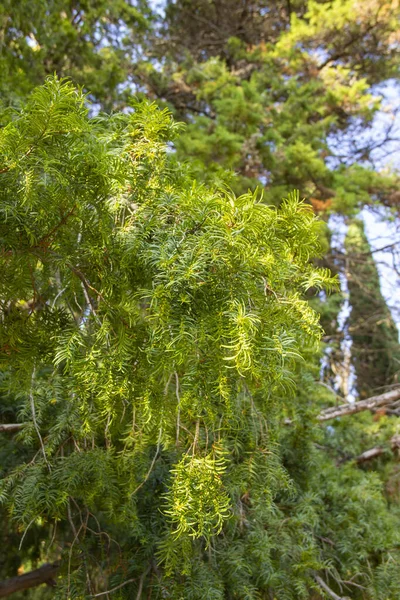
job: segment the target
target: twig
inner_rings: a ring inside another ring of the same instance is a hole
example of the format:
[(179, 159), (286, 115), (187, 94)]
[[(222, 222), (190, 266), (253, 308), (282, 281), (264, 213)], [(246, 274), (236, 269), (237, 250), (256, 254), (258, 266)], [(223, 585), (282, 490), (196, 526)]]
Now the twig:
[(152, 471), (160, 450), (162, 432), (162, 428), (160, 428), (159, 433), (157, 445), (156, 452), (154, 456), (149, 469), (144, 479), (131, 494), (132, 496), (137, 493), (138, 490), (145, 484), (149, 477)]
[(141, 598), (144, 581), (145, 578), (150, 569), (150, 567), (148, 567), (142, 574), (140, 578), (139, 583), (138, 591), (136, 596), (136, 600), (140, 600)]
[(95, 594), (96, 595), (89, 596), (92, 598), (100, 597), (101, 596), (106, 595), (115, 591), (116, 591), (121, 588), (128, 584), (136, 581), (136, 578), (132, 578), (132, 579), (127, 580), (121, 584), (109, 590)]
[(347, 600), (347, 598), (338, 595), (330, 588), (329, 587), (322, 578), (317, 575), (314, 575), (314, 578), (320, 587), (334, 600)]
[(47, 552), (49, 552), (50, 549), (54, 542), (56, 534), (57, 528), (57, 521), (58, 520), (54, 519), (54, 527), (52, 537), (50, 542), (47, 548)]
[(178, 408), (177, 413), (177, 419), (176, 440), (176, 444), (178, 447), (179, 441), (180, 421), (180, 403), (179, 384), (179, 380), (177, 372), (175, 372), (176, 385), (176, 389), (177, 407)]
[(196, 424), (195, 434), (193, 442), (193, 454), (192, 452), (193, 456), (198, 442), (200, 430), (200, 419), (197, 419)]
[(36, 414), (34, 400), (33, 389), (36, 370), (34, 366), (32, 373), (30, 393), (29, 398), (30, 396), (30, 402), (33, 422), (39, 439), (44, 459), (50, 473), (51, 472), (51, 468), (49, 463), (47, 459), (44, 445), (36, 419)]
[(64, 225), (69, 218), (73, 214), (77, 207), (76, 203), (72, 208), (71, 210), (64, 214), (59, 222), (53, 228), (53, 229), (42, 237), (37, 244), (37, 246), (41, 246), (43, 247), (44, 242), (50, 238), (50, 242), (48, 243), (51, 243), (51, 239), (58, 230), (63, 225)]
[(25, 537), (30, 527), (35, 520), (36, 518), (35, 516), (30, 522), (26, 528), (23, 534), (19, 545), (18, 550), (21, 550), (22, 544)]

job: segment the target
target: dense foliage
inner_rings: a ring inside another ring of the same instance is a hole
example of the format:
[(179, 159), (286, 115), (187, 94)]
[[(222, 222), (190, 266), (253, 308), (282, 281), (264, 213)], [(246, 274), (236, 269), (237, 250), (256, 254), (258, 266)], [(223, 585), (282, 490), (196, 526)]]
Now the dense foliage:
[[(320, 410), (344, 401), (347, 388), (336, 385), (338, 365), (354, 368), (360, 398), (398, 387), (400, 352), (396, 327), (380, 291), (377, 268), (357, 212), (365, 205), (384, 205), (390, 219), (398, 214), (398, 173), (375, 166), (376, 150), (391, 140), (391, 128), (377, 141), (370, 130), (383, 105), (378, 86), (398, 77), (398, 3), (394, 0), (283, 1), (183, 0), (167, 2), (159, 14), (144, 2), (35, 2), (0, 6), (1, 66), (0, 161), (0, 458), (1, 544), (8, 549), (0, 561), (2, 580), (50, 561), (59, 564), (57, 586), (32, 589), (13, 596), (38, 600), (101, 597), (162, 599), (335, 599), (392, 600), (400, 595), (399, 429), (397, 405), (320, 423)], [(327, 216), (338, 213), (348, 231), (342, 251), (332, 248)], [(348, 281), (351, 310), (345, 333), (339, 317), (344, 298), (343, 278)], [(343, 356), (344, 335), (351, 335), (351, 355)]]

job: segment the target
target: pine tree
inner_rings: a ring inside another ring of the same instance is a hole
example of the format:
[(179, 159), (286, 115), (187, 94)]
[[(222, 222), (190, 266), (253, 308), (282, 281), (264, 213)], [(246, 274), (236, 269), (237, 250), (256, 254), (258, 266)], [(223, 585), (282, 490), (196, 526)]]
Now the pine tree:
[(400, 356), (399, 335), (391, 314), (381, 294), (378, 273), (370, 248), (363, 229), (363, 223), (357, 219), (353, 219), (347, 235), (346, 244), (349, 257), (348, 264), (350, 299), (352, 307), (350, 318), (350, 324), (353, 341), (353, 353), (356, 370), (358, 377), (358, 388), (361, 395), (365, 397), (397, 382), (400, 369)]
[(179, 0), (167, 3), (166, 15), (162, 22), (160, 38), (149, 49), (157, 60), (153, 63), (146, 58), (137, 68), (138, 75), (151, 94), (165, 102), (179, 118), (188, 121), (186, 133), (176, 142), (179, 158), (196, 163), (198, 178), (227, 180), (238, 192), (257, 187), (262, 181), (268, 201), (279, 203), (282, 196), (295, 187), (318, 206), (348, 213), (372, 198), (391, 204), (398, 186), (398, 176), (380, 174), (371, 168), (374, 147), (383, 142), (370, 139), (369, 127), (381, 105), (381, 98), (372, 87), (398, 75), (398, 54), (395, 50), (399, 13), (398, 3), (384, 0), (365, 2), (338, 0), (334, 2), (254, 2), (225, 0), (195, 1)]

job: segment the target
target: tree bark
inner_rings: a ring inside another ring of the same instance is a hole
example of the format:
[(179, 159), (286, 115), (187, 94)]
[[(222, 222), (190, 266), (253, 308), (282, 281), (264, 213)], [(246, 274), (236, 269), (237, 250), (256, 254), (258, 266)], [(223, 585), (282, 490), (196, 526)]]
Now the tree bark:
[(37, 569), (22, 575), (11, 578), (0, 582), (0, 598), (4, 598), (16, 592), (32, 588), (42, 584), (46, 584), (52, 586), (56, 585), (55, 577), (57, 576), (59, 566), (56, 562), (52, 564), (46, 564)]
[(366, 410), (370, 410), (379, 407), (391, 404), (400, 399), (400, 388), (396, 389), (380, 395), (371, 397), (351, 404), (347, 403), (336, 407), (332, 407), (324, 410), (318, 415), (317, 419), (321, 422), (346, 415), (354, 414)]

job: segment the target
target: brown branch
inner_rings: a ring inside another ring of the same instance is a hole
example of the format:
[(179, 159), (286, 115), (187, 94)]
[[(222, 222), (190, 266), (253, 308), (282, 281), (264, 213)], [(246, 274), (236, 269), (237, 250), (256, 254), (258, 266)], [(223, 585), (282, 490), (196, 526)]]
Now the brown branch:
[(13, 432), (21, 430), (24, 427), (25, 423), (13, 423), (11, 424), (0, 424), (0, 432)]
[(382, 406), (389, 405), (400, 399), (400, 388), (398, 388), (380, 395), (371, 397), (351, 404), (347, 403), (336, 407), (332, 407), (324, 410), (318, 415), (317, 420), (321, 422), (346, 415), (354, 414), (366, 410), (370, 410)]
[(77, 268), (71, 264), (67, 262), (67, 267), (80, 279), (83, 285), (87, 295), (87, 299), (94, 314), (96, 315), (96, 309), (92, 299), (90, 295), (89, 290), (94, 291), (104, 302), (104, 299), (100, 292), (90, 285), (83, 273)]
[[(355, 460), (359, 465), (370, 460), (376, 458), (380, 456), (385, 453), (385, 448), (378, 446), (365, 451), (357, 457), (356, 456)], [(396, 435), (391, 438), (390, 443), (391, 441), (391, 447), (393, 451), (400, 448), (400, 435)]]
[[(337, 250), (331, 254), (337, 258), (341, 258), (346, 256), (350, 256), (351, 260), (354, 260), (362, 256), (369, 256), (374, 253), (381, 252), (392, 248), (398, 245), (400, 242), (396, 240), (396, 242), (391, 243), (375, 249), (371, 249), (365, 252), (350, 253), (350, 254), (340, 250)], [(361, 262), (365, 263), (365, 260)]]
[[(47, 128), (47, 125), (42, 132), (38, 137), (37, 139), (23, 155), (20, 160), (22, 160), (30, 155), (36, 147), (38, 143), (44, 136), (46, 132)], [(15, 162), (12, 164), (7, 166), (0, 169), (0, 174), (6, 173), (16, 166), (19, 163)]]
[(44, 584), (51, 586), (56, 586), (55, 578), (57, 577), (59, 566), (56, 562), (52, 564), (46, 564), (39, 568), (22, 575), (11, 578), (0, 582), (0, 598), (4, 598), (16, 592), (21, 591)]
[(327, 59), (317, 67), (320, 71), (331, 62), (335, 62), (340, 59), (346, 57), (351, 56), (351, 51), (346, 50), (356, 43), (361, 39), (375, 27), (375, 23), (372, 24), (369, 24), (366, 28), (358, 33), (344, 44), (341, 47), (337, 52), (327, 57)]
[[(85, 289), (88, 299), (89, 303), (94, 314), (96, 317), (96, 310), (93, 302), (88, 291), (91, 290), (112, 310), (112, 306), (97, 289), (90, 284), (83, 273), (76, 267), (71, 264), (72, 263), (67, 263), (67, 267), (80, 279)], [(125, 328), (130, 326), (124, 318), (120, 317), (120, 321), (124, 324)]]

